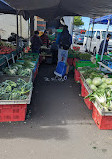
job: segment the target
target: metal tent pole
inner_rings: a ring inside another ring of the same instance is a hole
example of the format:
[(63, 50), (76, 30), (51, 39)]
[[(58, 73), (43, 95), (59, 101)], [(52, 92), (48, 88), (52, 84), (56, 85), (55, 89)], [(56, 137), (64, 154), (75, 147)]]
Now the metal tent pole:
[[(87, 48), (88, 36), (87, 37), (86, 44), (85, 51), (87, 51)], [(89, 31), (91, 23), (89, 23), (88, 32), (89, 34)]]
[(17, 30), (16, 45), (17, 53), (18, 55), (19, 52), (19, 40), (18, 36), (19, 32), (18, 19), (18, 9), (17, 11), (16, 18)]
[(89, 48), (89, 52), (91, 52), (91, 47), (93, 36), (94, 25), (94, 21), (93, 19), (93, 23), (92, 30), (91, 39)]
[(28, 20), (28, 45), (29, 47), (30, 37), (30, 17)]
[(110, 23), (110, 20), (108, 20), (108, 24), (105, 36), (103, 47), (101, 57), (100, 61), (102, 61), (104, 52), (106, 41), (107, 36)]
[(22, 15), (20, 15), (20, 35), (22, 38)]

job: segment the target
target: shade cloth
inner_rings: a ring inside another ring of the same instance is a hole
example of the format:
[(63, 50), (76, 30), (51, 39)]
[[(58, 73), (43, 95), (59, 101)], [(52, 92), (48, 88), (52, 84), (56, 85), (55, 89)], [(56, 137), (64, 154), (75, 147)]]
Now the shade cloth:
[(28, 12), (32, 15), (38, 15), (46, 19), (52, 19), (59, 16), (72, 15), (72, 16), (76, 15), (80, 15), (90, 17), (95, 17), (107, 15), (112, 13), (112, 1), (110, 0), (21, 0), (6, 0), (11, 6), (19, 10), (30, 11)]

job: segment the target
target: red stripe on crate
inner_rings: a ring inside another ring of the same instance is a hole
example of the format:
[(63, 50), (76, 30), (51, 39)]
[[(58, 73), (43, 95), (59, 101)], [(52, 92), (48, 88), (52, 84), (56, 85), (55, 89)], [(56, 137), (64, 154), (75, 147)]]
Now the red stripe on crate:
[(74, 77), (75, 81), (80, 82), (81, 78), (80, 80), (80, 75), (79, 70), (78, 72), (76, 68), (75, 70)]
[[(84, 101), (90, 111), (91, 110), (93, 109), (93, 105), (91, 101), (90, 102), (88, 97), (87, 99), (84, 99)], [(89, 94), (86, 88), (85, 89), (85, 97)]]
[(94, 105), (93, 106), (93, 110), (92, 117), (96, 124), (99, 129), (106, 130), (112, 130), (112, 116), (102, 116)]
[(27, 104), (12, 104), (10, 105), (0, 105), (0, 122), (16, 121), (24, 121), (25, 119), (25, 117), (27, 109)]
[(81, 86), (81, 96), (84, 97), (85, 97), (85, 87), (83, 83)]

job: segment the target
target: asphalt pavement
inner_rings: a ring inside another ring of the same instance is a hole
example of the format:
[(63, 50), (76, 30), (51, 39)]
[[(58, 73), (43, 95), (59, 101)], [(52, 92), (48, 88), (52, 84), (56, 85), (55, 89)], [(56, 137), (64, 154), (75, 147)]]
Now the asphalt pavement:
[(88, 109), (80, 95), (81, 91), (80, 84), (75, 83), (72, 70), (69, 75), (68, 80), (63, 82), (54, 79), (53, 71), (55, 70), (55, 66), (45, 64), (40, 66), (38, 75), (35, 80), (34, 87), (31, 104), (28, 107), (27, 120), (24, 122), (0, 123), (0, 159), (106, 159), (112, 159), (112, 130), (99, 130), (92, 119), (92, 111), (88, 110)]

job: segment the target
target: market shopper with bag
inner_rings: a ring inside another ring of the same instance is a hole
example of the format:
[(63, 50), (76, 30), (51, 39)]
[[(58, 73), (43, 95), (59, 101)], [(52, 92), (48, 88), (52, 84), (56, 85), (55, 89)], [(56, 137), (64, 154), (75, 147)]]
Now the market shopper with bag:
[(63, 60), (66, 64), (68, 56), (68, 51), (72, 43), (72, 36), (69, 34), (68, 27), (66, 24), (64, 27), (63, 25), (63, 31), (60, 33), (59, 34), (57, 37), (56, 44), (57, 42), (58, 48), (58, 62), (62, 61), (62, 57), (64, 60)]
[[(108, 54), (107, 51), (108, 46), (108, 42), (111, 36), (111, 34), (108, 34), (106, 40), (105, 48), (104, 49), (104, 53), (103, 54), (107, 55)], [(100, 45), (99, 51), (98, 54), (101, 55), (102, 53), (103, 46), (104, 44), (104, 40), (103, 40)]]
[(31, 39), (31, 48), (33, 53), (38, 53), (39, 55), (41, 44), (42, 46), (42, 41), (39, 36), (39, 32), (37, 30), (36, 32), (35, 30), (34, 35)]
[(68, 75), (69, 69), (69, 65), (67, 64), (68, 52), (69, 49), (72, 43), (72, 37), (69, 33), (67, 24), (66, 26), (65, 24), (63, 27), (63, 31), (62, 32), (58, 34), (56, 42), (58, 46), (58, 63), (62, 62), (66, 64), (67, 65), (66, 70), (66, 77)]

